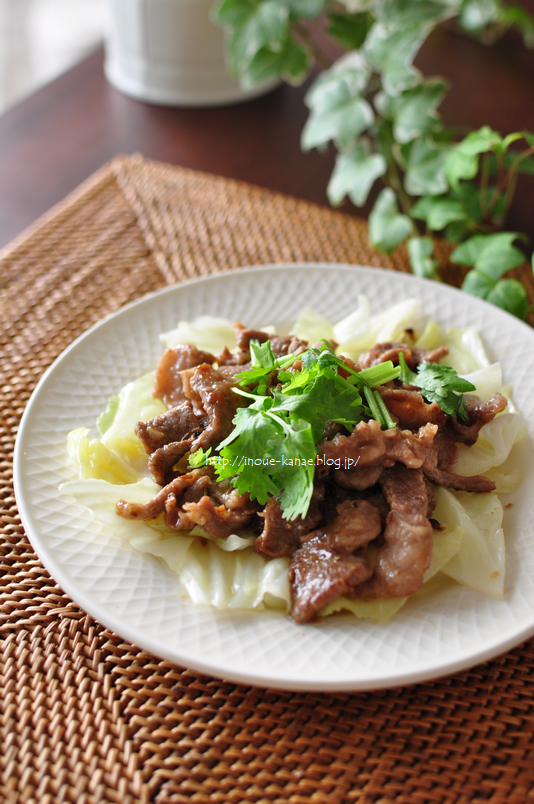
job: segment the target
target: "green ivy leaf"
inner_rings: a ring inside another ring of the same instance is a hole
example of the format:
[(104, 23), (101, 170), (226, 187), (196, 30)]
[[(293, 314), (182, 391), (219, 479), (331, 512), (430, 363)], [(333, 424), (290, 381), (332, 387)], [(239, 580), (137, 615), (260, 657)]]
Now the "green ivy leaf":
[(433, 130), (438, 122), (435, 112), (447, 89), (447, 82), (437, 79), (430, 79), (417, 86), (404, 92), (399, 97), (395, 113), (394, 136), (399, 143), (406, 143)]
[(327, 110), (331, 107), (331, 98), (340, 83), (345, 83), (349, 88), (351, 95), (355, 97), (361, 94), (367, 87), (371, 74), (371, 70), (361, 55), (356, 52), (346, 54), (336, 61), (332, 67), (319, 75), (305, 96), (305, 103), (312, 110), (317, 113)]
[(347, 83), (343, 80), (336, 85), (331, 85), (331, 92), (328, 99), (331, 105), (318, 113), (312, 113), (306, 123), (302, 133), (301, 146), (306, 151), (335, 139), (337, 144), (342, 147), (355, 139), (373, 123), (374, 117), (372, 109), (367, 101), (359, 97), (353, 97)]
[(327, 32), (331, 38), (349, 50), (359, 50), (365, 41), (369, 28), (369, 15), (366, 13), (353, 14), (329, 13), (327, 20)]
[(420, 277), (429, 278), (433, 278), (436, 274), (438, 266), (438, 261), (432, 258), (434, 248), (434, 244), (431, 237), (412, 237), (407, 242), (408, 253), (413, 273)]
[(475, 269), (473, 269), (467, 273), (462, 284), (462, 290), (470, 294), (481, 298), (486, 299), (493, 288), (495, 284), (490, 278)]
[(416, 84), (420, 79), (420, 73), (412, 64), (413, 60), (421, 45), (429, 33), (431, 25), (417, 25), (399, 30), (390, 30), (382, 22), (376, 22), (372, 27), (367, 36), (362, 51), (374, 70), (382, 74), (382, 84), (387, 93), (395, 95)]
[(454, 221), (465, 221), (468, 217), (466, 212), (461, 202), (450, 198), (437, 196), (427, 196), (418, 200), (414, 205), (410, 211), (410, 215), (414, 218), (424, 220), (432, 231), (440, 231)]
[(444, 193), (448, 188), (444, 173), (444, 167), (450, 149), (441, 146), (437, 147), (428, 139), (414, 140), (409, 154), (405, 179), (405, 186), (408, 193), (412, 195), (438, 195)]
[(516, 233), (502, 232), (488, 235), (475, 235), (455, 249), (452, 253), (450, 258), (452, 262), (465, 265), (474, 266), (477, 272), (483, 274), (494, 283), (504, 275), (507, 271), (524, 263), (525, 255), (511, 244), (521, 236)]
[(375, 13), (378, 19), (388, 27), (397, 28), (404, 28), (430, 22), (435, 24), (455, 14), (450, 3), (431, 0), (389, 0), (383, 0), (375, 5)]
[(291, 39), (287, 39), (282, 50), (276, 53), (267, 48), (259, 49), (242, 75), (242, 84), (246, 89), (273, 78), (280, 76), (292, 84), (298, 84), (302, 82), (308, 73), (311, 62), (311, 56), (300, 44)]
[[(230, 39), (229, 48), (232, 64), (237, 72), (244, 74), (258, 52), (263, 49), (281, 53), (289, 37), (289, 11), (287, 5), (277, 0), (267, 0), (257, 4), (252, 12), (240, 27), (236, 27)], [(250, 85), (250, 74), (247, 80)]]
[(379, 195), (369, 217), (369, 237), (372, 245), (388, 253), (409, 236), (413, 230), (413, 225), (409, 217), (400, 213), (395, 194), (391, 188), (384, 188)]
[(528, 298), (526, 290), (523, 284), (515, 279), (508, 278), (498, 281), (486, 298), (488, 301), (514, 315), (522, 320), (525, 320), (528, 312)]
[(387, 168), (385, 158), (380, 154), (370, 152), (368, 141), (361, 141), (348, 151), (338, 154), (333, 172), (328, 185), (327, 192), (330, 202), (334, 205), (340, 204), (347, 194), (356, 206), (364, 205), (370, 190), (375, 180), (385, 174)]
[(255, 0), (222, 0), (214, 9), (212, 14), (214, 21), (224, 26), (238, 27), (243, 25), (256, 11), (258, 4)]
[(450, 186), (458, 190), (460, 180), (469, 180), (475, 177), (479, 168), (479, 155), (502, 146), (502, 137), (488, 126), (483, 126), (482, 128), (467, 135), (464, 140), (450, 151), (445, 164), (445, 177)]

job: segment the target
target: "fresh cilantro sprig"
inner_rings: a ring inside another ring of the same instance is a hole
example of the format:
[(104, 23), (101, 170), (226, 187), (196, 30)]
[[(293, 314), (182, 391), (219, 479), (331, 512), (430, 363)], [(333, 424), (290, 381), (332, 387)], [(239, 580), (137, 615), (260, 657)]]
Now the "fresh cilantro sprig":
[(460, 419), (465, 422), (469, 422), (469, 416), (463, 393), (476, 390), (475, 386), (467, 380), (459, 376), (453, 367), (424, 361), (418, 367), (417, 374), (410, 370), (405, 361), (404, 354), (399, 352), (399, 362), (401, 369), (400, 379), (404, 382), (419, 388), (424, 398), (429, 402), (436, 402), (441, 408), (446, 413)]
[[(239, 408), (233, 420), (234, 431), (218, 446), (218, 457), (198, 450), (190, 456), (190, 465), (197, 467), (207, 463), (215, 466), (218, 479), (230, 478), (240, 494), (248, 492), (251, 498), (264, 505), (271, 496), (278, 496), (284, 518), (291, 520), (307, 512), (312, 494), (318, 443), (322, 440), (326, 421), (333, 421), (344, 425), (350, 433), (358, 422), (374, 417), (385, 427), (394, 427), (395, 423), (373, 387), (399, 377), (400, 369), (389, 362), (359, 372), (346, 365), (327, 341), (298, 355), (275, 357), (269, 342), (250, 341), (251, 367), (236, 375), (234, 392), (250, 400), (248, 407)], [(287, 371), (299, 359), (300, 367)]]

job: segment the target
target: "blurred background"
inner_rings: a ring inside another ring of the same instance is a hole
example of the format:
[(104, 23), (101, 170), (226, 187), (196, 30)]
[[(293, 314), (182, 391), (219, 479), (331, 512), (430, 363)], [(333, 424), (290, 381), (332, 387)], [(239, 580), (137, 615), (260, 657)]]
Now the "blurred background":
[(105, 0), (0, 0), (0, 114), (62, 73), (97, 47), (103, 39)]

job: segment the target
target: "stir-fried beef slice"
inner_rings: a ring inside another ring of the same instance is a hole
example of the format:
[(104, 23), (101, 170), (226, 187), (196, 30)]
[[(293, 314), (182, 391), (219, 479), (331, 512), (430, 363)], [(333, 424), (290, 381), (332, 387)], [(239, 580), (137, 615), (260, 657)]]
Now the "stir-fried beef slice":
[(213, 467), (203, 467), (180, 476), (173, 480), (159, 491), (152, 499), (145, 503), (129, 503), (121, 499), (117, 503), (116, 509), (118, 514), (127, 519), (143, 520), (150, 519), (156, 516), (164, 510), (168, 498), (176, 498), (182, 495), (186, 489), (190, 488), (198, 479), (206, 475), (213, 476)]
[(169, 443), (181, 441), (189, 437), (197, 437), (206, 426), (209, 420), (206, 415), (202, 416), (197, 415), (190, 400), (185, 400), (178, 405), (147, 421), (136, 423), (135, 432), (141, 440), (147, 453), (150, 454)]
[(453, 417), (449, 417), (446, 427), (446, 431), (455, 442), (459, 442), (471, 446), (476, 442), (480, 429), (506, 408), (508, 404), (506, 398), (499, 393), (495, 393), (491, 398), (484, 402), (480, 402), (477, 398), (469, 395), (464, 396), (469, 416), (470, 425), (463, 424)]
[(284, 519), (280, 505), (276, 498), (271, 498), (260, 515), (264, 522), (263, 529), (254, 546), (256, 551), (272, 558), (276, 557), (289, 556), (300, 546), (302, 538), (312, 531), (322, 519), (322, 515), (319, 505), (319, 498), (324, 492), (321, 485), (314, 493), (307, 513), (304, 518), (299, 516), (293, 520)]
[(337, 505), (337, 515), (331, 523), (310, 533), (292, 556), (290, 566), (290, 575), (292, 606), (291, 614), (297, 622), (305, 622), (311, 619), (320, 608), (340, 595), (345, 594), (372, 576), (372, 571), (365, 557), (353, 554), (355, 550), (363, 547), (378, 536), (382, 528), (380, 511), (366, 500), (346, 500)]
[(440, 429), (437, 434), (435, 440), (438, 451), (438, 455), (437, 466), (440, 468), (454, 464), (457, 460), (458, 456), (458, 450), (452, 438), (446, 433), (444, 429)]
[(357, 467), (353, 469), (335, 469), (333, 472), (333, 477), (338, 486), (345, 489), (354, 489), (360, 491), (370, 488), (376, 484), (384, 468), (383, 466), (367, 466), (362, 468)]
[(306, 350), (308, 346), (307, 342), (300, 339), (293, 335), (289, 335), (287, 336), (272, 336), (270, 339), (272, 352), (276, 357), (280, 357), (291, 354), (299, 354)]
[(238, 508), (227, 508), (224, 504), (220, 504), (207, 494), (203, 494), (197, 501), (179, 503), (177, 499), (169, 495), (165, 504), (165, 523), (172, 531), (192, 530), (197, 525), (202, 527), (211, 537), (223, 539), (237, 532), (251, 522), (258, 510), (258, 506), (250, 501), (248, 495), (241, 495), (243, 504)]
[(272, 336), (268, 333), (264, 331), (245, 327), (241, 323), (237, 322), (233, 324), (238, 348), (242, 351), (246, 351), (249, 350), (249, 344), (251, 340), (256, 340), (263, 343), (270, 339)]
[(190, 398), (199, 402), (209, 418), (209, 422), (206, 428), (195, 441), (191, 451), (195, 451), (200, 447), (216, 446), (229, 435), (233, 428), (232, 421), (238, 408), (246, 404), (246, 400), (241, 396), (232, 392), (233, 381), (231, 377), (225, 376), (215, 369), (207, 365), (201, 365), (187, 372), (187, 384), (184, 383), (184, 389)]
[(184, 455), (191, 450), (194, 441), (193, 438), (172, 442), (158, 449), (150, 455), (148, 462), (148, 467), (154, 481), (160, 485), (164, 486), (170, 482), (176, 474), (174, 468)]
[(487, 477), (478, 475), (470, 476), (462, 476), (443, 470), (436, 468), (436, 469), (425, 471), (424, 473), (428, 480), (442, 487), (478, 493), (486, 493), (494, 491), (496, 487), (494, 482)]
[(249, 369), (251, 366), (251, 362), (249, 361), (242, 364), (233, 364), (219, 365), (218, 369), (219, 373), (227, 377), (234, 378), (238, 374)]
[(278, 357), (289, 354), (297, 354), (303, 351), (308, 345), (306, 341), (302, 341), (293, 335), (284, 336), (272, 335), (264, 331), (246, 328), (238, 322), (234, 326), (237, 343), (240, 350), (245, 351), (249, 350), (249, 345), (251, 340), (256, 340), (263, 343), (270, 339), (273, 354)]
[(322, 544), (320, 537), (315, 537), (300, 547), (293, 555), (291, 559), (289, 575), (291, 588), (291, 615), (297, 623), (305, 623), (314, 617), (317, 611), (332, 600), (348, 592), (371, 576), (372, 571), (365, 558), (353, 555), (344, 555)]
[(380, 534), (382, 528), (380, 511), (368, 501), (363, 499), (351, 500), (347, 499), (336, 506), (337, 516), (327, 525), (318, 527), (315, 532), (310, 533), (303, 541), (307, 541), (319, 539), (322, 545), (334, 549), (341, 554), (349, 554), (366, 545)]
[(374, 345), (369, 351), (364, 353), (359, 357), (358, 364), (361, 370), (378, 364), (390, 360), (397, 365), (399, 361), (399, 353), (403, 352), (406, 363), (413, 372), (421, 362), (426, 361), (432, 363), (436, 363), (443, 357), (448, 354), (448, 348), (444, 346), (431, 350), (427, 350), (419, 349), (404, 343), (387, 342)]
[(227, 346), (224, 346), (223, 350), (216, 358), (216, 360), (219, 370), (223, 367), (236, 367), (236, 373), (243, 370), (245, 364), (250, 363), (250, 355), (248, 349), (235, 352), (230, 352)]
[(416, 430), (427, 423), (433, 423), (443, 427), (448, 417), (436, 402), (428, 403), (418, 391), (399, 388), (376, 387), (389, 411), (403, 429)]
[(168, 407), (172, 407), (183, 401), (185, 397), (183, 392), (181, 372), (202, 364), (213, 364), (216, 359), (211, 353), (199, 350), (195, 346), (188, 344), (170, 348), (162, 356), (156, 369), (153, 392), (154, 397), (161, 399)]
[(437, 464), (437, 448), (434, 441), (438, 428), (436, 424), (426, 424), (415, 433), (397, 428), (382, 430), (380, 424), (373, 419), (368, 422), (360, 422), (354, 429), (350, 436), (336, 436), (333, 440), (325, 442), (321, 445), (318, 457), (318, 465), (320, 476), (328, 472), (330, 467), (335, 467), (337, 460), (343, 465), (346, 459), (358, 460), (358, 469), (370, 466), (391, 467), (398, 460), (410, 468), (435, 468)]
[(400, 597), (409, 595), (418, 590), (422, 583), (424, 573), (429, 567), (432, 554), (432, 527), (428, 518), (431, 492), (422, 471), (397, 464), (384, 472), (379, 482), (390, 508), (384, 533), (384, 545), (377, 551), (377, 562), (373, 577), (354, 591), (354, 596), (359, 598)]

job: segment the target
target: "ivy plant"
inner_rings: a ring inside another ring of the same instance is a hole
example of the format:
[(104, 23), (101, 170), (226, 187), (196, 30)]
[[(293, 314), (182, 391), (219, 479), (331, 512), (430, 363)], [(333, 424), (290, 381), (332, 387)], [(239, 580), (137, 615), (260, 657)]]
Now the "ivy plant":
[[(486, 125), (460, 139), (441, 120), (437, 111), (449, 87), (444, 79), (424, 76), (414, 65), (416, 55), (433, 28), (454, 17), (467, 33), (491, 42), (512, 26), (520, 31), (527, 46), (534, 47), (534, 21), (522, 7), (495, 0), (243, 0), (220, 0), (214, 11), (214, 19), (227, 30), (229, 63), (246, 88), (278, 76), (296, 85), (305, 80), (316, 61), (323, 67), (305, 97), (310, 114), (302, 132), (302, 149), (325, 149), (331, 142), (337, 151), (335, 166), (326, 191), (332, 205), (340, 205), (347, 197), (357, 206), (364, 206), (376, 181), (383, 183), (368, 220), (371, 245), (388, 253), (405, 241), (413, 273), (421, 277), (438, 278), (438, 261), (435, 256), (435, 237), (443, 237), (455, 246), (450, 260), (468, 268), (462, 288), (524, 319), (529, 309), (525, 285), (505, 274), (526, 261), (526, 238), (519, 233), (503, 231), (519, 173), (534, 174), (534, 133), (523, 131), (503, 136)], [(324, 24), (328, 35), (347, 51), (331, 64), (313, 40), (315, 26)]]

